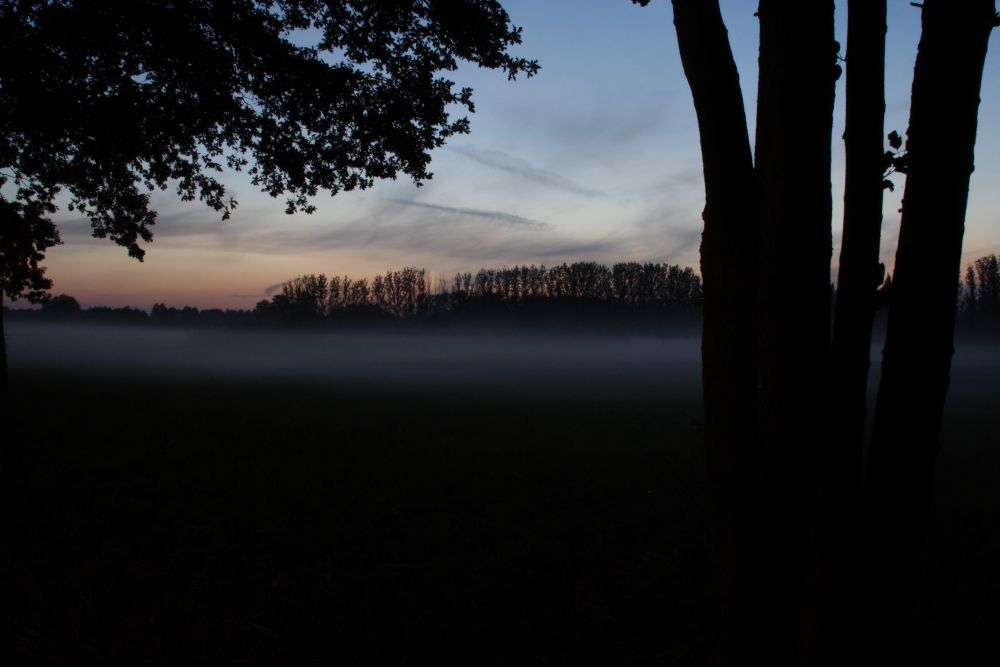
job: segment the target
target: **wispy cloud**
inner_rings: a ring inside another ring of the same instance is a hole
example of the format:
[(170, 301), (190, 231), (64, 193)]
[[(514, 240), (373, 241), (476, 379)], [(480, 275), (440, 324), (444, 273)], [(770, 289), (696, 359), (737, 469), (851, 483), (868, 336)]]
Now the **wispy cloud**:
[(672, 175), (673, 181), (684, 186), (694, 187), (696, 188), (701, 186), (703, 182), (703, 172), (700, 166), (678, 171)]
[(558, 189), (589, 197), (602, 196), (603, 192), (579, 184), (559, 174), (534, 167), (528, 162), (500, 151), (462, 147), (451, 147), (454, 151), (474, 161), (499, 170), (516, 175), (537, 184), (541, 184)]
[[(219, 236), (224, 234), (233, 238), (228, 239), (235, 243), (236, 235), (241, 229), (240, 221), (247, 218), (252, 218), (257, 211), (238, 209), (237, 214), (240, 218), (224, 222), (220, 220), (220, 215), (209, 209), (198, 209), (185, 206), (182, 210), (177, 210), (178, 204), (174, 202), (167, 202), (164, 210), (157, 211), (157, 217), (155, 223), (151, 228), (155, 240), (196, 236)], [(111, 243), (106, 239), (99, 239), (93, 236), (93, 229), (89, 220), (79, 216), (63, 215), (57, 222), (63, 242), (82, 243), (92, 243), (98, 245), (105, 245)]]
[[(696, 211), (683, 213), (676, 210), (678, 203), (662, 195), (667, 188), (660, 181), (635, 195), (635, 202), (617, 206), (610, 197), (594, 203), (606, 208), (607, 217), (618, 220), (615, 229), (603, 233), (575, 222), (574, 213), (556, 210), (548, 214), (556, 217), (544, 221), (502, 209), (475, 205), (476, 199), (463, 198), (461, 206), (448, 205), (417, 197), (429, 192), (399, 192), (323, 209), (319, 215), (289, 218), (250, 206), (240, 210), (234, 220), (221, 224), (214, 215), (196, 209), (164, 206), (151, 258), (165, 262), (179, 256), (189, 262), (208, 253), (233, 253), (271, 258), (251, 260), (284, 267), (282, 257), (301, 258), (302, 271), (330, 271), (329, 266), (341, 265), (346, 272), (357, 277), (388, 267), (416, 264), (432, 270), (471, 270), (481, 266), (556, 263), (589, 260), (609, 263), (621, 260), (695, 262), (700, 229)], [(280, 275), (269, 274), (262, 284), (238, 288), (228, 297), (236, 304), (272, 297), (281, 290)], [(74, 241), (108, 244), (89, 237), (86, 220), (65, 221), (60, 227), (73, 230)], [(296, 269), (281, 268), (279, 273), (295, 274)]]
[(553, 228), (550, 224), (505, 212), (461, 207), (455, 207), (433, 204), (404, 199), (389, 199), (389, 201), (407, 206), (417, 207), (459, 215), (475, 217), (503, 224), (510, 227), (545, 231)]

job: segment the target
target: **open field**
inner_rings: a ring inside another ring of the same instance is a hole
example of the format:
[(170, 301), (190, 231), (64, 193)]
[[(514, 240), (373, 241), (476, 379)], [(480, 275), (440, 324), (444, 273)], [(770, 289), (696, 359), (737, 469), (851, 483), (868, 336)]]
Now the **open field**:
[[(0, 658), (5, 664), (286, 664), (647, 665), (702, 664), (711, 638), (699, 430), (697, 341), (460, 340), (441, 347), (431, 339), (243, 339), (146, 339), (81, 339), (10, 328), (12, 398), (3, 427)], [(995, 415), (1000, 414), (996, 356), (970, 350), (957, 363), (929, 539), (928, 597), (916, 612), (932, 655), (958, 665), (996, 627), (1000, 573), (1000, 458)]]

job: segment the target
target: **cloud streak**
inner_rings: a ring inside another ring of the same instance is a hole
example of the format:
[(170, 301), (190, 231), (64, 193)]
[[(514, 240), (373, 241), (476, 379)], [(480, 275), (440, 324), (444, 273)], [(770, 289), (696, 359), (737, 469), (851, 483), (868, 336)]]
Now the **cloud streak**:
[[(583, 260), (611, 262), (624, 260), (684, 262), (696, 250), (701, 231), (697, 226), (677, 224), (668, 204), (657, 205), (623, 219), (619, 229), (596, 238), (592, 235), (583, 235), (542, 222), (502, 211), (440, 205), (407, 199), (382, 198), (372, 202), (373, 206), (362, 214), (342, 221), (315, 219), (294, 224), (271, 222), (262, 225), (253, 220), (229, 222), (224, 225), (184, 215), (166, 216), (170, 225), (164, 225), (159, 248), (150, 248), (155, 253), (191, 249), (279, 256), (307, 255), (318, 252), (378, 254), (385, 257), (386, 266), (403, 265), (409, 262), (425, 262), (432, 268), (439, 265), (471, 267), (493, 263), (544, 263)], [(267, 298), (280, 291), (281, 283), (268, 284), (260, 295), (239, 292), (239, 298)], [(423, 211), (440, 213), (424, 216)], [(492, 231), (483, 231), (491, 223)]]
[(588, 197), (603, 196), (604, 192), (583, 186), (559, 174), (534, 167), (528, 162), (514, 157), (500, 151), (458, 147), (451, 147), (454, 151), (474, 161), (498, 170), (513, 174), (534, 183), (543, 185)]
[(551, 224), (504, 212), (470, 208), (446, 206), (421, 202), (405, 199), (393, 199), (387, 200), (406, 206), (423, 208), (458, 215), (474, 217), (500, 223), (510, 227), (540, 231), (546, 231), (552, 229)]

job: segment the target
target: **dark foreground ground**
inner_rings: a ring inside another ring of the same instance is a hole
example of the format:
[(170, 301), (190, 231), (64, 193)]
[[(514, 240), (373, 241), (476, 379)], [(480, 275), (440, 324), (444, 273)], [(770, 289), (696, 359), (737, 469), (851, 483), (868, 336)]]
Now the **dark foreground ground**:
[[(86, 366), (15, 366), (0, 469), (0, 662), (10, 664), (111, 665), (167, 664), (508, 665), (701, 665), (711, 640), (698, 418), (697, 361), (666, 355), (648, 363), (606, 350), (585, 360), (550, 354), (458, 359), (438, 382), (426, 364), (449, 365), (441, 360), (395, 360), (408, 380), (395, 382), (385, 375), (286, 375), (276, 372), (231, 374), (214, 367), (201, 377), (133, 368), (108, 373)], [(926, 641), (929, 664), (970, 664), (974, 649), (992, 649), (1000, 590), (1000, 456), (997, 433), (997, 366), (980, 361), (958, 368), (929, 538), (926, 595), (914, 615)]]

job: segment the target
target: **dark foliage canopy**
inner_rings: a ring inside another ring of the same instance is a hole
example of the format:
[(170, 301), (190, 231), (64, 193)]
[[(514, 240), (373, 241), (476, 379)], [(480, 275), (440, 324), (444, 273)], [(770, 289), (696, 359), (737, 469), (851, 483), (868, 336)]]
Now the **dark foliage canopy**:
[(429, 152), (454, 134), (468, 132), (468, 119), (449, 117), (451, 104), (474, 111), (470, 88), (458, 88), (446, 75), (464, 61), (505, 72), (509, 78), (536, 73), (538, 64), (509, 54), (508, 48), (520, 42), (520, 33), (496, 0), (3, 0), (0, 4), (0, 256), (0, 286), (9, 297), (41, 298), (50, 285), (39, 262), (60, 237), (51, 219), (64, 189), (66, 206), (89, 217), (96, 237), (111, 239), (141, 261), (157, 214), (150, 207), (149, 192), (173, 188), (184, 201), (199, 199), (227, 218), (236, 204), (215, 176), (225, 168), (248, 171), (253, 183), (272, 196), (287, 198), (286, 212), (313, 211), (310, 199), (319, 192), (363, 189), (382, 179), (404, 174), (418, 183), (431, 177)]

